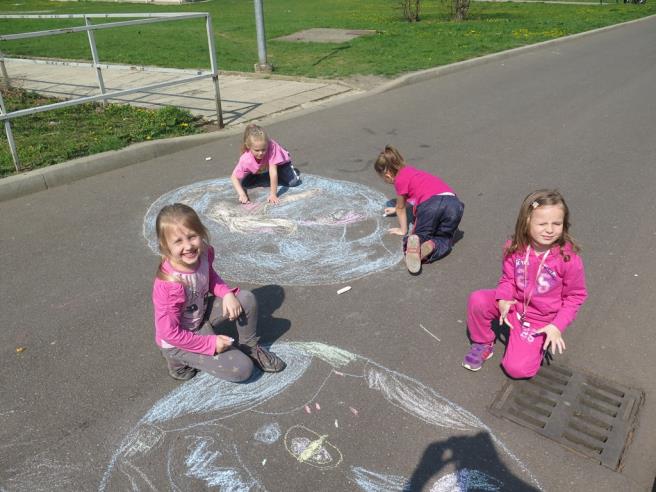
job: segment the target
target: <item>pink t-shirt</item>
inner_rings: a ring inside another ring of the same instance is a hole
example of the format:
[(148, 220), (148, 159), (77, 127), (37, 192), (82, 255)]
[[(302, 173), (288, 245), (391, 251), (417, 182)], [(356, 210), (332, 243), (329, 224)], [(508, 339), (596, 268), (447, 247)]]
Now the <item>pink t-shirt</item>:
[(268, 170), (268, 164), (281, 165), (290, 162), (290, 154), (273, 139), (269, 139), (266, 153), (259, 161), (255, 158), (250, 150), (247, 151), (242, 154), (233, 172), (239, 181), (249, 174), (256, 174), (258, 171), (263, 172)]
[(400, 169), (395, 178), (394, 185), (397, 195), (405, 196), (408, 202), (416, 207), (433, 196), (446, 193), (455, 194), (451, 188), (442, 180), (438, 177), (407, 165)]
[(222, 298), (229, 292), (237, 294), (239, 289), (229, 287), (218, 275), (212, 265), (214, 257), (214, 249), (209, 245), (205, 253), (201, 255), (199, 263), (194, 272), (178, 272), (168, 261), (164, 261), (162, 268), (164, 272), (173, 276), (180, 281), (168, 281), (155, 278), (152, 296), (154, 310), (155, 332), (155, 341), (159, 347), (168, 348), (176, 347), (191, 352), (213, 355), (216, 348), (216, 336), (205, 336), (194, 333), (200, 326), (205, 312), (209, 292)]

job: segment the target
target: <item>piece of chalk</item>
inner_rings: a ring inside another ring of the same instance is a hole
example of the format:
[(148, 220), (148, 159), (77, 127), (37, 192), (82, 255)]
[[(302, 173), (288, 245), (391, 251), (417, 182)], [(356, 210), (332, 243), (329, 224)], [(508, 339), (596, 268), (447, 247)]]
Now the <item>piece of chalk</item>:
[(350, 290), (351, 290), (351, 286), (347, 286), (338, 290), (337, 292), (338, 296), (340, 294), (342, 294)]
[(212, 157), (210, 156), (208, 156), (204, 158), (206, 159), (204, 160), (208, 161), (212, 160)]

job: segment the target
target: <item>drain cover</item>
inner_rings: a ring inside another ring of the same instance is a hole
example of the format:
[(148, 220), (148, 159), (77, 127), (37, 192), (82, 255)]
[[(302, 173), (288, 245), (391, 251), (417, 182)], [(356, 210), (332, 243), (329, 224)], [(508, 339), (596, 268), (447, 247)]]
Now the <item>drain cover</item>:
[(613, 383), (565, 367), (553, 365), (541, 367), (540, 371), (532, 380), (510, 381), (504, 386), (490, 407), (491, 413), (532, 429), (570, 449), (594, 459), (603, 465), (617, 471), (621, 469), (622, 455), (630, 441), (636, 424), (638, 410), (645, 397), (642, 391)]

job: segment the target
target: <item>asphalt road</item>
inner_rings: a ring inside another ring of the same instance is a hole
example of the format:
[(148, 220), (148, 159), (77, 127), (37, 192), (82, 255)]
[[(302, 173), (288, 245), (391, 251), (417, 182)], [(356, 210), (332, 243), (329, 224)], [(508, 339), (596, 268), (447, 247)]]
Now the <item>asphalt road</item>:
[[(370, 168), (373, 158), (386, 142), (397, 145), (409, 162), (438, 174), (452, 185), (466, 205), (462, 238), (451, 255), (412, 278), (402, 265), (349, 282), (352, 291), (337, 297), (338, 285), (252, 285), (245, 278), (237, 284), (254, 290), (261, 304), (261, 322), (267, 342), (320, 342), (358, 355), (352, 364), (380, 369), (408, 391), (416, 390), (416, 407), (429, 392), (478, 419), (464, 431), (455, 422), (432, 428), (411, 411), (367, 395), (361, 381), (323, 390), (324, 374), (315, 369), (260, 411), (232, 412), (229, 419), (191, 411), (173, 423), (141, 419), (161, 400), (195, 407), (194, 392), (170, 400), (172, 392), (185, 387), (169, 378), (153, 340), (150, 291), (157, 258), (147, 247), (141, 231), (146, 210), (163, 193), (194, 182), (228, 175), (238, 152), (239, 137), (233, 137), (0, 204), (0, 253), (2, 314), (0, 360), (0, 491), (125, 489), (132, 480), (143, 489), (198, 490), (223, 484), (258, 483), (269, 490), (359, 490), (355, 483), (379, 483), (377, 490), (392, 490), (397, 476), (411, 477), (417, 489), (454, 490), (454, 469), (469, 470), (470, 486), (485, 472), (506, 490), (649, 490), (656, 474), (655, 346), (651, 332), (656, 313), (653, 292), (656, 269), (655, 127), (656, 19), (646, 21), (476, 67), (268, 126), (270, 133), (293, 152), (297, 166), (305, 173), (360, 183), (391, 196), (393, 191)], [(566, 336), (568, 350), (557, 361), (646, 392), (637, 431), (625, 454), (623, 471), (616, 473), (533, 432), (490, 414), (487, 408), (506, 380), (495, 357), (477, 374), (459, 366), (468, 346), (463, 319), (468, 292), (494, 285), (499, 274), (501, 246), (511, 232), (520, 201), (530, 190), (555, 186), (563, 192), (572, 210), (573, 234), (583, 244), (590, 298)], [(284, 451), (282, 435), (267, 445), (255, 432), (278, 421), (282, 428), (325, 435), (343, 457), (341, 465), (322, 469)], [(236, 460), (246, 470), (239, 480), (232, 470)], [(132, 447), (137, 432), (142, 448)], [(387, 238), (390, 249), (399, 245)]]

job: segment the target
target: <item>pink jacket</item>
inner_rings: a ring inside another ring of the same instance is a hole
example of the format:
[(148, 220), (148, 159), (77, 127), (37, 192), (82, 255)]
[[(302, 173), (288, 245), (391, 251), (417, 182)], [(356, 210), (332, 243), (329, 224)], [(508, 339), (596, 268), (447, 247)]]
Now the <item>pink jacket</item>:
[(511, 308), (508, 318), (514, 326), (519, 327), (519, 321), (516, 313), (522, 313), (526, 302), (526, 319), (536, 330), (550, 323), (555, 325), (562, 333), (574, 321), (579, 309), (588, 296), (582, 259), (572, 249), (571, 245), (567, 244), (562, 249), (571, 258), (566, 262), (561, 254), (561, 248), (556, 245), (551, 248), (538, 278), (537, 274), (542, 257), (538, 257), (531, 248), (527, 269), (525, 263), (526, 251), (518, 251), (504, 258), (501, 277), (496, 288), (496, 299), (513, 300), (518, 301)]
[(179, 279), (179, 281), (168, 281), (155, 278), (152, 295), (154, 310), (155, 332), (155, 341), (158, 346), (164, 348), (176, 347), (191, 352), (214, 355), (216, 347), (216, 336), (211, 335), (205, 336), (194, 333), (201, 325), (206, 308), (209, 293), (222, 298), (229, 292), (237, 294), (239, 289), (229, 287), (219, 276), (213, 268), (214, 250), (211, 246), (207, 246), (206, 251), (202, 254), (196, 271), (191, 273), (179, 272), (166, 260), (162, 264), (163, 271)]

